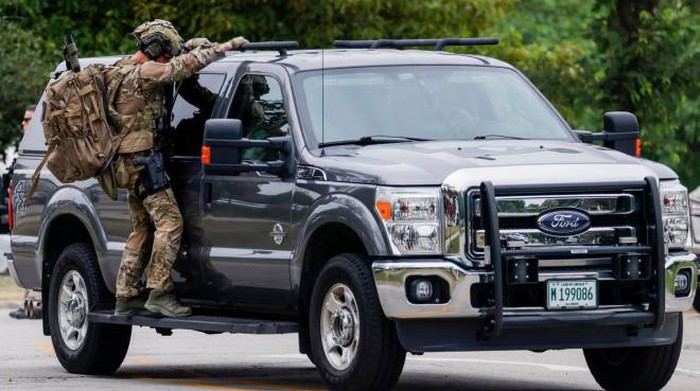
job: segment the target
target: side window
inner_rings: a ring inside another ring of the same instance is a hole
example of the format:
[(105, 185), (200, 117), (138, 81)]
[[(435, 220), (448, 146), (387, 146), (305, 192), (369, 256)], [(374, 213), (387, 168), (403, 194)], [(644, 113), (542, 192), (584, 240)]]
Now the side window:
[(175, 155), (196, 156), (200, 155), (205, 121), (210, 118), (216, 100), (225, 78), (225, 74), (202, 73), (191, 77), (183, 81), (178, 87), (173, 107), (171, 124), (174, 130), (173, 136), (174, 150)]
[[(262, 75), (245, 75), (237, 87), (229, 113), (228, 118), (241, 119), (244, 137), (251, 139), (265, 139), (269, 137), (281, 136), (288, 133), (289, 128), (284, 104), (284, 100), (280, 84), (274, 77)], [(243, 159), (261, 162), (276, 160), (280, 157), (278, 152), (261, 148), (250, 148), (244, 152)]]

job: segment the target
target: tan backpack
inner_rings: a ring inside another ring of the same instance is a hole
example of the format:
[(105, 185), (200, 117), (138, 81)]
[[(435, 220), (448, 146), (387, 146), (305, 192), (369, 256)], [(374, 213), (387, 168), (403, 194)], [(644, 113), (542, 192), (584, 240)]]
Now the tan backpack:
[[(26, 199), (30, 200), (36, 188), (44, 164), (60, 182), (68, 183), (100, 176), (109, 169), (110, 164), (116, 153), (123, 137), (110, 123), (108, 115), (119, 85), (129, 71), (129, 67), (114, 67), (97, 64), (88, 66), (77, 72), (68, 70), (62, 73), (46, 87), (44, 97), (45, 109), (42, 123), (46, 142), (48, 147), (45, 157), (36, 169), (32, 177), (32, 183)], [(109, 87), (105, 82), (108, 71), (110, 75)]]

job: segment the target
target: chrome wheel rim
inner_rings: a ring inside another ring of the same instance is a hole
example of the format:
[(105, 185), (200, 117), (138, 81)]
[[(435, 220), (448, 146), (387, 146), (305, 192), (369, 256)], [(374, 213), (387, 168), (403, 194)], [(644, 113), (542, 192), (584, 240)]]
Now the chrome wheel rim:
[(359, 344), (360, 332), (360, 320), (357, 302), (351, 289), (341, 282), (332, 286), (326, 293), (321, 310), (320, 325), (322, 345), (326, 359), (336, 370), (344, 370), (350, 367), (356, 357)]
[(70, 270), (63, 278), (60, 287), (58, 298), (58, 323), (61, 337), (65, 345), (71, 350), (77, 350), (83, 345), (87, 331), (88, 321), (87, 317), (89, 305), (86, 285), (81, 275), (76, 270)]

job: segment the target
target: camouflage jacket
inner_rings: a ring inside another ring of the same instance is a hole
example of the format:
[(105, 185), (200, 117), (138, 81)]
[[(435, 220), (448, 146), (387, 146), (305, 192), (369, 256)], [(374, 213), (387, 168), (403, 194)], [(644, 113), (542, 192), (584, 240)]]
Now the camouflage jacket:
[[(188, 78), (223, 54), (217, 43), (210, 46), (201, 46), (187, 53), (173, 58), (168, 63), (161, 63), (154, 61), (139, 63), (132, 57), (127, 57), (116, 62), (113, 68), (107, 72), (107, 87), (110, 92), (114, 88), (118, 89), (113, 102), (113, 109), (110, 113), (110, 118), (120, 134), (125, 134), (117, 153), (124, 154), (133, 153), (153, 149), (158, 121), (163, 117), (164, 107), (164, 86)], [(119, 71), (122, 77), (115, 77)], [(111, 82), (121, 79), (119, 83)]]

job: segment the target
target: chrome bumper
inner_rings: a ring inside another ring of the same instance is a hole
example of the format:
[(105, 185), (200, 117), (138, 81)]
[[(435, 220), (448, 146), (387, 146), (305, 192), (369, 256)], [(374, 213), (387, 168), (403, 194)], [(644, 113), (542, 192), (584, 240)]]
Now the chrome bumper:
[[(468, 270), (444, 259), (427, 259), (425, 260), (377, 260), (372, 265), (373, 275), (382, 307), (386, 316), (395, 319), (456, 318), (484, 318), (487, 312), (487, 307), (480, 308), (471, 305), (471, 288), (475, 283), (493, 282), (493, 272), (478, 270)], [(696, 255), (692, 254), (672, 254), (666, 256), (666, 275), (665, 312), (679, 312), (690, 308), (694, 299), (697, 283)], [(450, 299), (446, 304), (414, 304), (409, 302), (406, 296), (406, 279), (411, 276), (429, 276), (432, 275), (439, 276), (449, 284)], [(674, 280), (678, 271), (689, 267), (693, 272), (691, 289), (688, 296), (676, 297), (674, 293)], [(569, 311), (569, 313), (589, 313), (592, 311)], [(630, 309), (619, 308), (627, 313)], [(612, 308), (606, 311), (616, 311)]]
[[(690, 253), (688, 254), (679, 254), (667, 255), (665, 266), (666, 270), (665, 281), (665, 285), (666, 289), (665, 294), (665, 308), (666, 312), (680, 312), (691, 308), (697, 290), (698, 274), (695, 254)], [(674, 280), (679, 271), (688, 268), (692, 270), (690, 295), (683, 297), (677, 297), (674, 293)]]

